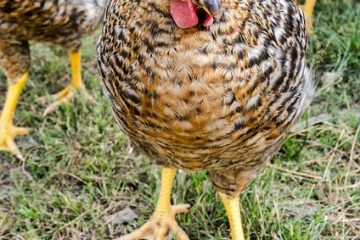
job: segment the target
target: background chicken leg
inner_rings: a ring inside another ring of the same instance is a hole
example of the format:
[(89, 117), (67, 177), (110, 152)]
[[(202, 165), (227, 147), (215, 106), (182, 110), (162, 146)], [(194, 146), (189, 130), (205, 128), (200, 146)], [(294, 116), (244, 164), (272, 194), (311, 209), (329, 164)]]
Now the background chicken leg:
[(78, 91), (82, 93), (89, 101), (93, 101), (93, 99), (87, 92), (84, 84), (82, 80), (81, 67), (81, 54), (79, 50), (75, 50), (77, 51), (71, 51), (68, 53), (70, 62), (71, 70), (71, 77), (72, 79), (70, 84), (62, 90), (59, 92), (50, 97), (56, 100), (46, 108), (43, 114), (45, 116), (49, 114), (58, 108), (61, 104), (70, 102)]
[(313, 34), (313, 14), (316, 2), (316, 0), (306, 0), (304, 5), (302, 7), (305, 15), (306, 21), (306, 29), (309, 34)]
[(9, 83), (9, 85), (3, 110), (2, 110), (0, 118), (0, 151), (5, 151), (10, 152), (23, 161), (24, 159), (22, 155), (15, 143), (14, 140), (17, 135), (23, 135), (28, 133), (28, 129), (24, 128), (20, 128), (13, 126), (13, 118), (18, 100), (21, 93), (27, 81), (29, 75), (30, 74), (26, 73), (14, 84)]

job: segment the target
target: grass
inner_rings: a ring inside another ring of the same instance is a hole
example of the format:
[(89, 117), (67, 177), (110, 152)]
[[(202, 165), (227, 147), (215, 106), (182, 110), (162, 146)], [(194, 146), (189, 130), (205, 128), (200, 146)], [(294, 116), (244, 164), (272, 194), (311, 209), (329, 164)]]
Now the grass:
[[(32, 130), (29, 135), (17, 138), (17, 142), (26, 159), (23, 163), (7, 154), (0, 153), (0, 239), (111, 239), (130, 231), (146, 221), (153, 211), (159, 186), (159, 169), (146, 158), (127, 154), (125, 138), (114, 121), (110, 108), (102, 94), (97, 75), (94, 48), (97, 36), (86, 39), (83, 48), (84, 80), (96, 100), (94, 104), (87, 103), (81, 95), (77, 97), (73, 106), (63, 106), (51, 116), (43, 118), (41, 114), (45, 107), (38, 97), (58, 91), (69, 81), (69, 70), (65, 52), (58, 48), (49, 48), (41, 44), (32, 44), (32, 56), (31, 79), (24, 90), (15, 118), (17, 126), (30, 126)], [(318, 83), (317, 93), (312, 105), (303, 118), (308, 124), (299, 125), (289, 136), (281, 150), (260, 175), (241, 196), (244, 227), (248, 239), (357, 239), (360, 234), (360, 88), (360, 4), (354, 0), (320, 0), (316, 6), (315, 34), (309, 41), (309, 64), (315, 70)], [(190, 203), (192, 207), (189, 213), (178, 217), (179, 222), (192, 239), (228, 239), (228, 224), (224, 209), (205, 171), (189, 174), (178, 174), (173, 193), (173, 202), (178, 203)], [(122, 225), (107, 223), (106, 217), (129, 206), (138, 215), (138, 219)], [(5, 93), (6, 87), (4, 74), (0, 73), (0, 92)], [(4, 103), (4, 94), (0, 95), (0, 103)]]

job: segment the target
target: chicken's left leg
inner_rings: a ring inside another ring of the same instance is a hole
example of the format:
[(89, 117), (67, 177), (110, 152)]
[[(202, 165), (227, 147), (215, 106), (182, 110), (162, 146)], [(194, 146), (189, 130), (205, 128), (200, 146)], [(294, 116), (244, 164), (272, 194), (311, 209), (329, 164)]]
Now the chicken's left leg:
[(164, 240), (168, 239), (168, 235), (170, 231), (174, 234), (175, 239), (182, 240), (189, 240), (189, 238), (185, 232), (180, 228), (175, 219), (175, 215), (178, 213), (183, 213), (188, 211), (189, 205), (185, 204), (180, 205), (172, 206), (170, 200), (173, 181), (175, 176), (176, 170), (172, 168), (164, 168), (162, 171), (162, 179), (160, 193), (158, 202), (155, 211), (152, 216), (151, 219), (140, 228), (134, 232), (130, 234), (124, 236), (117, 240), (132, 240), (143, 239), (160, 240)]
[(44, 116), (49, 114), (59, 107), (62, 103), (66, 103), (71, 101), (74, 97), (75, 93), (78, 91), (84, 94), (84, 95), (88, 100), (92, 101), (93, 99), (87, 92), (84, 84), (82, 80), (81, 69), (81, 56), (80, 51), (71, 51), (73, 52), (69, 52), (69, 56), (71, 68), (71, 74), (72, 80), (70, 84), (65, 88), (61, 91), (51, 96), (55, 99), (55, 102), (49, 105), (46, 109), (43, 114)]
[(29, 75), (28, 73), (25, 73), (17, 82), (13, 84), (9, 82), (8, 92), (7, 93), (5, 102), (0, 118), (0, 151), (4, 151), (9, 152), (15, 155), (19, 159), (23, 160), (23, 157), (21, 153), (15, 143), (14, 140), (17, 135), (24, 135), (28, 133), (28, 130), (25, 128), (20, 128), (13, 126), (13, 117), (15, 110), (20, 94), (26, 83)]
[(231, 237), (232, 240), (244, 240), (244, 236), (242, 226), (240, 211), (240, 204), (239, 197), (231, 197), (224, 194), (223, 193), (219, 193), (221, 199), (225, 207), (228, 217), (230, 225)]

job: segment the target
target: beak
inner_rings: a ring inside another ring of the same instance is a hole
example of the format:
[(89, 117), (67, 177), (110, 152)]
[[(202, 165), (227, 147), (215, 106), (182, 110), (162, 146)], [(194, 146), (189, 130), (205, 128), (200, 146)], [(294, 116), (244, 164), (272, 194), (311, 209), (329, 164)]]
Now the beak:
[(207, 12), (214, 18), (218, 20), (220, 17), (220, 0), (200, 0), (200, 4), (203, 9)]

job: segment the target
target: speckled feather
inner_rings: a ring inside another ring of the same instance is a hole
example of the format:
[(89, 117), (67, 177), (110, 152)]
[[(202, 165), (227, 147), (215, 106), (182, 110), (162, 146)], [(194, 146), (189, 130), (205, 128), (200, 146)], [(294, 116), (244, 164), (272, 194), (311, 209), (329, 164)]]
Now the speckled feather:
[(32, 40), (51, 43), (60, 45), (69, 51), (77, 50), (80, 46), (82, 37), (95, 29), (101, 21), (108, 0), (32, 0), (0, 0), (0, 65), (4, 68), (9, 80), (13, 83), (29, 69), (30, 63), (30, 53), (28, 41)]
[(103, 33), (98, 45), (98, 67), (102, 80), (105, 94), (109, 99), (117, 120), (136, 147), (159, 164), (187, 170), (207, 169), (215, 185), (220, 191), (233, 196), (242, 190), (266, 161), (277, 152), (286, 135), (286, 131), (296, 122), (307, 106), (313, 92), (313, 81), (305, 61), (306, 41), (304, 16), (299, 6), (291, 0), (221, 0), (222, 18), (207, 29), (201, 27), (184, 30), (177, 28), (169, 13), (170, 1), (158, 0), (129, 1), (123, 0), (112, 0), (106, 12)]

